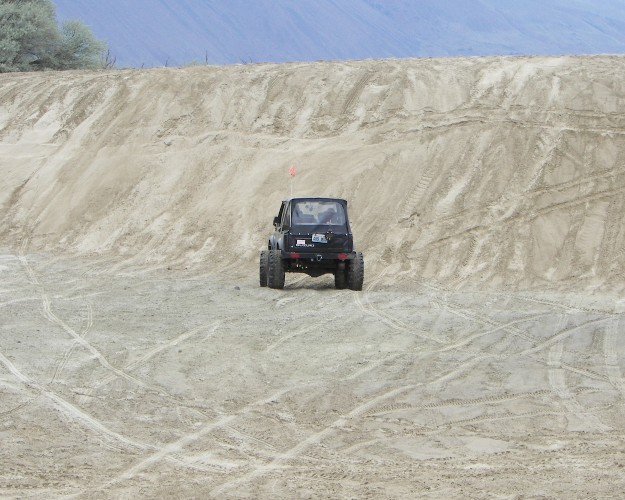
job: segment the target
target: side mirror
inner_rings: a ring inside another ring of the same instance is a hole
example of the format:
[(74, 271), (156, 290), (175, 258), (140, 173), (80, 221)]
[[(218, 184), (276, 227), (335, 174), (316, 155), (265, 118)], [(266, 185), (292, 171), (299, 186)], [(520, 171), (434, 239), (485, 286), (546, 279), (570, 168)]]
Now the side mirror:
[(273, 220), (273, 224), (274, 226), (278, 226), (280, 224), (280, 220), (278, 216), (275, 216)]

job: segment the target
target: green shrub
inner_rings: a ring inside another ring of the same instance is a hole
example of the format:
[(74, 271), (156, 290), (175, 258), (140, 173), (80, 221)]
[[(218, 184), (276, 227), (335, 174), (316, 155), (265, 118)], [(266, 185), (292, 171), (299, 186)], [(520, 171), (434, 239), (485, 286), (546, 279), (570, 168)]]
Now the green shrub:
[(95, 38), (87, 26), (79, 20), (65, 21), (60, 29), (57, 23), (54, 5), (50, 0), (0, 0), (0, 72), (41, 70), (46, 69), (92, 69), (104, 66), (105, 44)]

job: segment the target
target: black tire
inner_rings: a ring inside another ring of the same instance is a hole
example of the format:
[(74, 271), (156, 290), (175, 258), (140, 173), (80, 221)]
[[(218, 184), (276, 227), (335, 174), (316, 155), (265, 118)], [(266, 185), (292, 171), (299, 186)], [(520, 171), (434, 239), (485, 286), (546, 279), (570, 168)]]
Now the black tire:
[(285, 267), (282, 259), (280, 250), (270, 250), (268, 258), (268, 288), (279, 289), (284, 288), (285, 282)]
[(268, 281), (268, 266), (269, 254), (268, 250), (263, 250), (260, 252), (259, 271), (259, 281), (261, 287), (267, 287)]
[(364, 279), (364, 258), (362, 252), (356, 252), (356, 255), (354, 259), (348, 261), (347, 274), (347, 285), (349, 289), (356, 291), (362, 290)]
[(335, 272), (334, 276), (335, 280), (335, 288), (338, 289), (343, 289), (347, 288), (347, 279), (346, 270), (344, 269), (339, 269)]

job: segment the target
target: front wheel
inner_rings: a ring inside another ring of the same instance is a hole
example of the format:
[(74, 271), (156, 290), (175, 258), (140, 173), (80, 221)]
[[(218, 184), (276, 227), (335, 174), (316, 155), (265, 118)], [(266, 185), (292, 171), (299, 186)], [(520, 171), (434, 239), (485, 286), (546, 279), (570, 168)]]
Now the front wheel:
[(285, 282), (285, 269), (280, 250), (270, 250), (268, 257), (268, 278), (267, 283), (269, 288), (278, 289), (284, 288)]
[(355, 258), (348, 261), (347, 274), (347, 285), (349, 289), (356, 291), (362, 290), (364, 279), (364, 258), (362, 252), (356, 252)]

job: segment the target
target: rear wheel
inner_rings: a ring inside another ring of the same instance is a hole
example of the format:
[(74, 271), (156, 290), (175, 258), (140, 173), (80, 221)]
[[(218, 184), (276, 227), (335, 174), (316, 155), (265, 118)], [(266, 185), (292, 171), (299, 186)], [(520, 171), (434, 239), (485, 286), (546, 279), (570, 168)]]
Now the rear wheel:
[(269, 253), (267, 250), (263, 250), (260, 252), (259, 273), (259, 281), (261, 287), (266, 287), (268, 283), (268, 267)]
[(348, 261), (347, 274), (347, 285), (349, 289), (353, 290), (358, 291), (362, 290), (364, 278), (364, 258), (362, 252), (356, 252), (355, 258)]
[(267, 282), (269, 288), (280, 289), (284, 288), (285, 280), (285, 269), (280, 250), (270, 250), (268, 257), (268, 278)]

